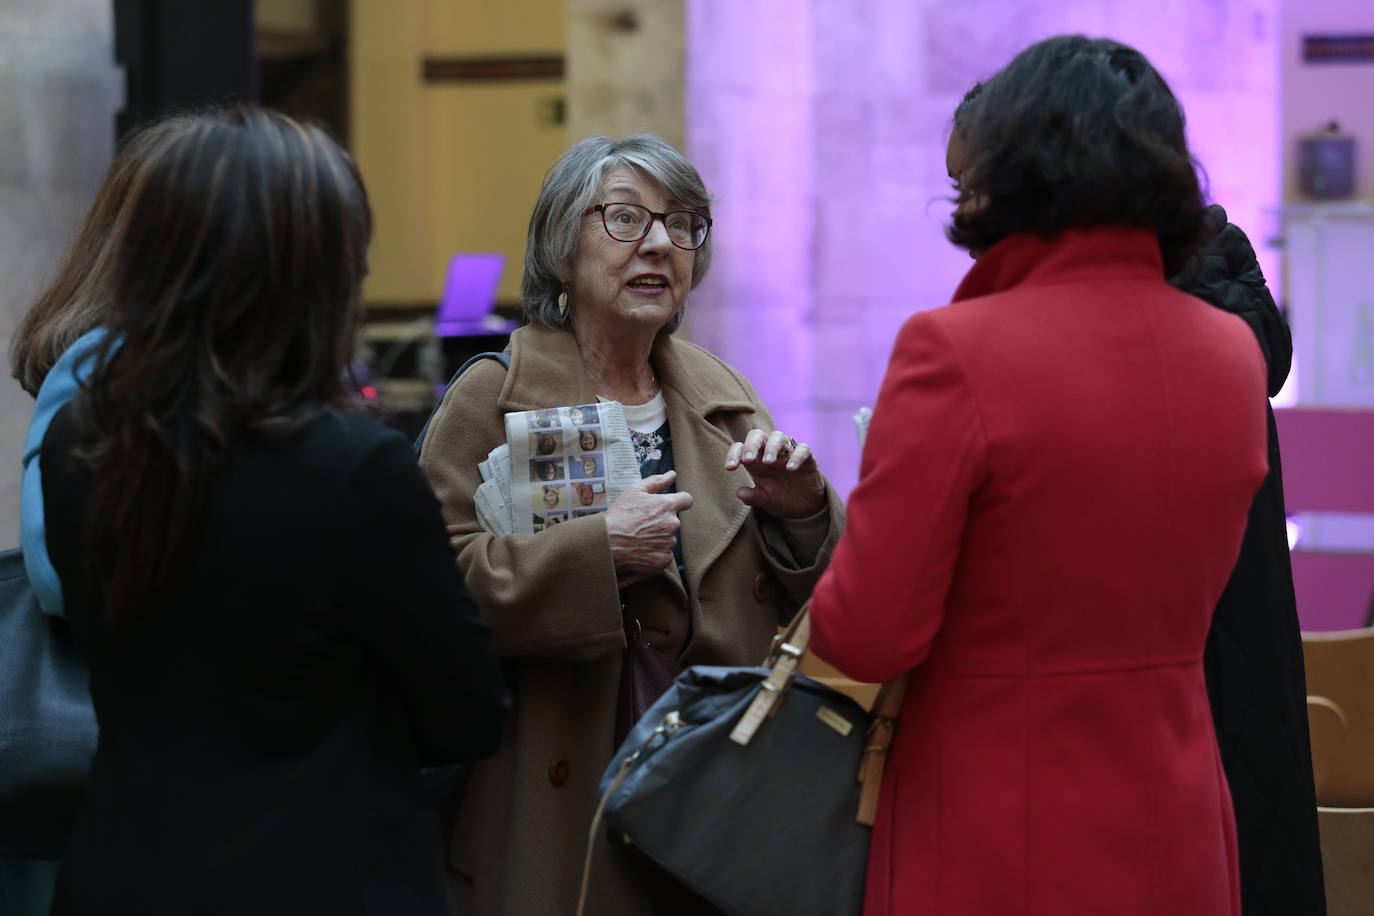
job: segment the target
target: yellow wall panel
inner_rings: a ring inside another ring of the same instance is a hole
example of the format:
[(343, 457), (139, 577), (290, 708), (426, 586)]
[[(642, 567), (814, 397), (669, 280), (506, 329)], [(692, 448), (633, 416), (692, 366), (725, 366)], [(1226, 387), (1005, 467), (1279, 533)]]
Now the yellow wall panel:
[(566, 48), (567, 21), (566, 0), (436, 0), (432, 1), (432, 29), (427, 40), (426, 51), (433, 54), (482, 56), (486, 55), (560, 53)]
[(528, 215), (546, 169), (566, 146), (566, 127), (549, 123), (547, 113), (564, 95), (563, 80), (424, 83), (421, 66), (426, 56), (472, 56), (563, 53), (566, 23), (563, 0), (513, 0), (509, 2), (453, 2), (449, 0), (352, 0), (350, 36), (350, 145), (368, 184), (376, 220), (365, 299), (369, 302), (412, 304), (438, 301), (449, 256), (458, 251), (502, 251), (508, 259), (499, 294), (501, 300), (516, 300)]
[(430, 99), (435, 141), (432, 166), (434, 223), (431, 256), (442, 267), (455, 251), (502, 251), (507, 256), (499, 294), (501, 300), (517, 301), (529, 217), (545, 172), (566, 146), (566, 131), (561, 124), (549, 125), (542, 114), (562, 93), (561, 82), (533, 83), (477, 84), (431, 89)]
[(393, 0), (384, 4), (369, 0), (352, 0), (350, 23), (350, 146), (368, 186), (374, 214), (374, 234), (370, 254), (371, 271), (364, 292), (368, 301), (405, 302), (423, 301), (430, 295), (428, 194), (423, 180), (428, 171), (431, 132), (420, 75), (419, 49), (423, 37), (428, 0)]

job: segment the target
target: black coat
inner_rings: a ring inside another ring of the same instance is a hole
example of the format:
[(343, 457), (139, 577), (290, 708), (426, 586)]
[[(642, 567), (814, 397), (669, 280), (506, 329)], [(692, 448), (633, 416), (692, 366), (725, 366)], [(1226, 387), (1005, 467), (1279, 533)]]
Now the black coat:
[[(1217, 607), (1205, 651), (1204, 664), (1218, 739), (1236, 813), (1244, 916), (1319, 916), (1326, 912), (1308, 729), (1304, 666), (1287, 539), (1279, 446), (1272, 409), (1268, 413), (1270, 471), (1252, 506), (1237, 564)], [(1292, 355), (1291, 334), (1265, 283), (1250, 242), (1239, 228), (1227, 222), (1224, 209), (1214, 205), (1208, 213), (1212, 239), (1173, 280), (1176, 286), (1244, 319), (1253, 330), (1267, 360), (1269, 396), (1277, 395), (1289, 372)]]
[(59, 880), (55, 914), (232, 914), (438, 916), (450, 912), (435, 799), (427, 795), (420, 766), (475, 759), (497, 748), (507, 698), (486, 626), (463, 586), (434, 497), (406, 441), (362, 417), (335, 411), (322, 412), (287, 440), (242, 442), (211, 490), (204, 522), (179, 581), (160, 590), (146, 615), (131, 623), (110, 624), (80, 548), (88, 479), (68, 457), (75, 435), (70, 406), (57, 415), (43, 445), (42, 461), (49, 550), (61, 580), (74, 633), (90, 664), (92, 694), (101, 732), (86, 804)]

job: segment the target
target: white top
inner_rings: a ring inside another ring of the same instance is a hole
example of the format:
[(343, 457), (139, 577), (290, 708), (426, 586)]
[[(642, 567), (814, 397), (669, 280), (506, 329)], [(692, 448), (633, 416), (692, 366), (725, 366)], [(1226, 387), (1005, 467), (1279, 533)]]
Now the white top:
[[(656, 432), (667, 421), (666, 406), (661, 389), (652, 399), (641, 405), (623, 405), (624, 414), (628, 425), (632, 431), (643, 434)], [(598, 400), (603, 402), (608, 400), (598, 395)]]

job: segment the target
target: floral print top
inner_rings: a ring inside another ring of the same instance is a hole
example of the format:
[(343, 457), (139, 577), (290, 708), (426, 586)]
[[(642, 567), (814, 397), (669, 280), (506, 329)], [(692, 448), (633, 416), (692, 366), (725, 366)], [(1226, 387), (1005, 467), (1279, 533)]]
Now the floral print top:
[[(653, 432), (646, 433), (631, 429), (631, 440), (640, 469), (641, 479), (674, 469), (670, 426), (666, 421)], [(686, 574), (682, 551), (681, 530), (677, 532), (674, 548), (674, 557), (684, 588), (687, 583)], [(677, 488), (672, 484), (663, 492), (674, 492)]]

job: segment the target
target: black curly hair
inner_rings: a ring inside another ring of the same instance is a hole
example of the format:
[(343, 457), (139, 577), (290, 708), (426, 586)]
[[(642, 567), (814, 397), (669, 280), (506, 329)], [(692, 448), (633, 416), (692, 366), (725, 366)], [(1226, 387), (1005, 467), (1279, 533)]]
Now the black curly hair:
[(1028, 48), (985, 84), (974, 87), (961, 103), (954, 119), (965, 151), (960, 177), (959, 204), (947, 233), (952, 242), (973, 251), (984, 251), (1010, 235), (1029, 231), (1051, 238), (1065, 230), (1104, 224), (1122, 224), (1151, 229), (1158, 235), (1168, 274), (1179, 268), (1195, 248), (1203, 227), (1203, 202), (1196, 164), (1186, 143), (1183, 112), (1168, 85), (1139, 51), (1114, 41), (1069, 35), (1050, 38)]

